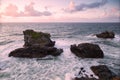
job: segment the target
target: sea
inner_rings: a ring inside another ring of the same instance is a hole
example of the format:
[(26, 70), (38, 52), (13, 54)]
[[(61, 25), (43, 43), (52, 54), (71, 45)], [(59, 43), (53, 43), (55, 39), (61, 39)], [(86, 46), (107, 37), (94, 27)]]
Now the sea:
[[(106, 65), (111, 71), (120, 76), (120, 23), (82, 23), (76, 22), (70, 23), (61, 23), (57, 22), (59, 23), (0, 23), (0, 80), (72, 80), (72, 78), (77, 77), (75, 76), (80, 77), (82, 75), (78, 75), (79, 71), (82, 66), (86, 71), (82, 76), (84, 76), (87, 74), (89, 78), (92, 73), (94, 77), (99, 78), (91, 71), (90, 67), (92, 66), (101, 65)], [(24, 38), (23, 31), (28, 30), (26, 29), (31, 29), (35, 31), (49, 33), (51, 34), (51, 39), (56, 42), (54, 47), (61, 48), (65, 51), (59, 56), (57, 57), (48, 56), (44, 58), (34, 58), (30, 59), (28, 58), (24, 58), (8, 57), (9, 53), (13, 50), (17, 49), (18, 48), (22, 48), (24, 44)], [(103, 51), (104, 53), (104, 58), (100, 59), (84, 58), (79, 58), (73, 54), (70, 50), (70, 45), (75, 44), (79, 44), (81, 43), (89, 43), (98, 44)], [(98, 33), (104, 32), (105, 31), (112, 31), (116, 34), (114, 39), (104, 39), (98, 38), (94, 35)]]

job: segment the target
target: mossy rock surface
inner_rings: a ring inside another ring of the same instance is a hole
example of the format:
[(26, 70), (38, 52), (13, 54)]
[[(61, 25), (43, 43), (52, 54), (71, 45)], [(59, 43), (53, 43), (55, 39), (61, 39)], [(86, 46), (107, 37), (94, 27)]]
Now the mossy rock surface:
[(24, 35), (28, 35), (35, 39), (36, 39), (40, 38), (44, 36), (50, 38), (52, 36), (48, 33), (38, 32), (36, 32), (33, 30), (26, 30), (25, 32), (24, 30)]
[(52, 46), (50, 47), (54, 46), (55, 42), (50, 39), (51, 35), (49, 33), (37, 32), (33, 30), (25, 30), (24, 32), (23, 30), (24, 36), (24, 40), (25, 42), (24, 47), (37, 46)]

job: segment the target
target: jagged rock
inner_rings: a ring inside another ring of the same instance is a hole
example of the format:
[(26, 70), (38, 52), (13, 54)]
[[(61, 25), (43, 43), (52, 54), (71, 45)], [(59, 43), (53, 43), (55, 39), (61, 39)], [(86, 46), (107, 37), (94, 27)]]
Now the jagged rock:
[(115, 37), (115, 33), (114, 32), (106, 31), (99, 34), (97, 34), (95, 35), (99, 38), (114, 38)]
[(97, 44), (85, 43), (81, 43), (83, 44), (79, 44), (77, 47), (74, 43), (74, 45), (71, 45), (70, 49), (72, 53), (73, 52), (76, 56), (80, 57), (85, 58), (103, 58), (104, 56), (103, 52)]
[(44, 57), (48, 55), (56, 56), (60, 55), (63, 51), (62, 49), (58, 49), (54, 47), (29, 47), (27, 48), (20, 48), (15, 50), (11, 52), (10, 51), (9, 57), (14, 56), (12, 57), (16, 57), (29, 58), (40, 58)]
[(58, 49), (54, 47), (55, 43), (55, 42), (50, 39), (50, 34), (41, 32), (36, 32), (32, 30), (25, 30), (27, 31), (23, 31), (24, 35), (24, 39), (25, 43), (23, 48), (19, 48), (14, 50), (10, 52), (9, 57), (13, 56), (14, 57), (30, 58), (39, 58), (46, 57), (48, 55), (56, 56), (60, 55), (63, 51), (63, 49)]
[[(98, 76), (98, 79), (94, 78), (93, 75), (90, 77), (89, 78), (87, 74), (86, 77), (84, 77), (80, 74), (81, 75), (80, 79), (79, 77), (75, 77), (75, 79), (73, 80), (120, 80), (120, 77), (116, 76), (116, 74), (115, 74), (111, 71), (109, 69), (106, 65), (100, 65), (96, 66), (91, 66), (91, 69), (96, 76)], [(83, 69), (82, 68), (82, 70), (83, 70)], [(81, 70), (80, 71), (81, 73)]]
[(94, 74), (98, 76), (100, 80), (111, 80), (115, 77), (117, 76), (112, 72), (111, 72), (107, 66), (105, 65), (99, 65), (97, 66), (92, 66), (91, 69), (94, 73)]
[(25, 42), (24, 47), (37, 46), (47, 46), (51, 47), (55, 45), (55, 41), (53, 41), (50, 39), (51, 35), (47, 33), (40, 32), (36, 32), (33, 30), (25, 30), (27, 31), (23, 31), (24, 35), (24, 40)]

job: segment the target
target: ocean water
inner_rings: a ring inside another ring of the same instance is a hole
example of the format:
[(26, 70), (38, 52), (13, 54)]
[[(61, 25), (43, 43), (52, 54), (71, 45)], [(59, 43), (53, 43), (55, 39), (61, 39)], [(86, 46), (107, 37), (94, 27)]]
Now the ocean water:
[[(92, 74), (97, 78), (90, 69), (90, 66), (104, 64), (108, 66), (110, 70), (111, 70), (115, 73), (120, 76), (120, 23), (4, 23), (0, 24), (0, 72), (0, 80), (70, 80), (76, 76), (80, 77), (81, 76), (77, 74), (82, 66), (86, 70), (85, 74), (86, 74), (90, 77), (89, 75)], [(62, 48), (65, 50), (64, 51), (60, 56), (56, 57), (49, 56), (45, 58), (41, 59), (32, 58), (34, 59), (20, 58), (8, 57), (8, 54), (13, 50), (17, 48), (23, 47), (24, 42), (24, 38), (23, 31), (27, 29), (32, 29), (36, 31), (40, 31), (50, 33), (51, 35), (51, 40), (56, 41), (56, 45), (54, 45), (58, 48)], [(74, 44), (85, 43), (85, 42), (94, 43), (99, 45), (103, 51), (105, 56), (103, 59), (96, 59), (86, 58), (84, 59), (76, 57), (75, 55), (71, 53), (70, 49), (70, 45)], [(107, 30), (115, 32), (115, 34), (116, 34), (114, 39), (103, 39), (97, 38), (93, 35)], [(50, 59), (50, 60), (47, 59), (51, 58)]]

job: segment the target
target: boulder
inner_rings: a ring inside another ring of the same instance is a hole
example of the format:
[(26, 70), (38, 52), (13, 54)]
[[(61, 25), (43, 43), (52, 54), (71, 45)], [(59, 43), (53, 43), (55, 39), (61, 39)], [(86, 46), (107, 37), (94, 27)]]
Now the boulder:
[(60, 55), (63, 51), (62, 49), (57, 49), (55, 46), (54, 48), (55, 42), (50, 39), (50, 34), (41, 32), (36, 32), (32, 30), (25, 30), (27, 31), (23, 31), (24, 35), (24, 39), (25, 43), (23, 48), (19, 48), (14, 50), (10, 52), (9, 57), (13, 56), (14, 57), (30, 58), (39, 58), (46, 57), (48, 55), (56, 56)]
[(28, 48), (23, 48), (15, 49), (14, 51), (10, 52), (9, 57), (14, 56), (12, 57), (16, 57), (29, 58), (39, 58), (46, 57), (48, 55), (56, 56), (60, 55), (63, 51), (62, 49), (58, 49), (54, 47), (26, 47)]
[(94, 73), (94, 74), (98, 76), (100, 80), (111, 80), (115, 77), (117, 76), (112, 72), (111, 72), (107, 66), (105, 65), (99, 65), (97, 66), (92, 66), (91, 69)]
[(115, 33), (114, 32), (106, 31), (99, 34), (97, 34), (95, 35), (99, 38), (114, 38), (115, 37)]
[(99, 65), (97, 66), (92, 66), (90, 67), (93, 72), (97, 77), (98, 75), (98, 79), (94, 78), (93, 75), (89, 75), (92, 77), (88, 77), (88, 76), (87, 74), (85, 78), (85, 76), (83, 77), (82, 73), (83, 75), (83, 73), (80, 72), (83, 70), (85, 69), (82, 69), (81, 69), (79, 73), (80, 73), (81, 73), (80, 76), (81, 74), (81, 77), (75, 77), (75, 79), (73, 80), (120, 80), (120, 77), (117, 76), (110, 70), (109, 69), (106, 65)]
[(87, 43), (82, 43), (77, 46), (74, 44), (75, 45), (71, 45), (70, 49), (72, 53), (73, 53), (77, 56), (83, 58), (103, 58), (104, 57), (104, 53), (103, 52), (97, 44)]
[(50, 39), (51, 35), (47, 33), (40, 32), (36, 32), (33, 30), (25, 30), (27, 31), (23, 31), (25, 44), (24, 43), (24, 47), (37, 46), (47, 46), (51, 47), (55, 45), (55, 41), (53, 41)]
[(114, 76), (112, 80), (120, 80), (120, 76), (116, 76), (115, 78)]

